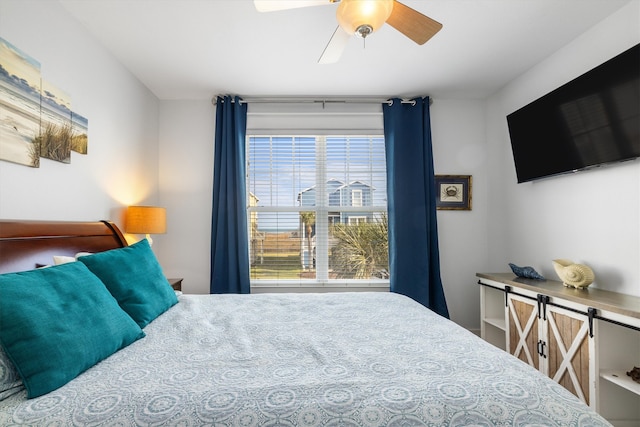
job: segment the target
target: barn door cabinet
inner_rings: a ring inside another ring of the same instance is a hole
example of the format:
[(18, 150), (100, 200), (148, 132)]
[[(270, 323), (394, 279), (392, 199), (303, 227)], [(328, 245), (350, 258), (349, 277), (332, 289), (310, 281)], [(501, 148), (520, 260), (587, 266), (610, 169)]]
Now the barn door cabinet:
[(609, 420), (615, 426), (640, 426), (640, 385), (625, 374), (635, 366), (640, 367), (640, 298), (591, 288), (581, 290), (564, 287), (561, 282), (549, 280), (541, 281), (518, 278), (510, 273), (477, 273), (481, 299), (481, 337), (508, 352), (542, 372), (562, 385)]

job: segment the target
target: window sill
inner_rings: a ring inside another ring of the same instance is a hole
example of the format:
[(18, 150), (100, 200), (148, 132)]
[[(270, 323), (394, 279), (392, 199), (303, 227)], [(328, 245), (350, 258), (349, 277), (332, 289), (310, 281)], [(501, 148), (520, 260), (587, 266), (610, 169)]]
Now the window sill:
[(312, 289), (322, 290), (326, 291), (343, 289), (350, 290), (369, 290), (374, 291), (385, 290), (389, 291), (389, 280), (334, 280), (328, 281), (306, 280), (255, 280), (251, 282), (251, 289), (266, 289), (280, 288), (313, 290)]

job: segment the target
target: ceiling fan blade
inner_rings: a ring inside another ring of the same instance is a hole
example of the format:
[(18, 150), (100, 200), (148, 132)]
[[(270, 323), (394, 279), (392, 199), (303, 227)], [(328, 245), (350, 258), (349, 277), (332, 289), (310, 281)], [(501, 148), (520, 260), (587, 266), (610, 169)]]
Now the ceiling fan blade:
[(267, 12), (291, 9), (329, 4), (333, 3), (336, 0), (254, 0), (254, 5), (259, 12)]
[(403, 4), (398, 1), (394, 0), (392, 12), (386, 22), (400, 32), (418, 44), (422, 45), (437, 33), (442, 28), (442, 24)]
[(334, 32), (331, 38), (318, 61), (318, 63), (325, 64), (333, 63), (337, 62), (340, 58), (348, 42), (351, 37), (351, 35), (338, 26)]

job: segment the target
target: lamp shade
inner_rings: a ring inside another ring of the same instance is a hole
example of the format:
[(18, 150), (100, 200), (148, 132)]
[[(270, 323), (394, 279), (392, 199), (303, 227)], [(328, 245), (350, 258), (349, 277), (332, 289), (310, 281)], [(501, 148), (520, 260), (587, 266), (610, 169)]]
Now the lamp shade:
[(377, 30), (384, 24), (391, 14), (393, 7), (393, 0), (342, 0), (337, 9), (336, 14), (339, 25), (349, 34), (355, 34), (365, 38), (368, 34)]
[(161, 234), (166, 233), (166, 209), (161, 207), (145, 206), (131, 206), (127, 208), (125, 220), (125, 232), (133, 234)]

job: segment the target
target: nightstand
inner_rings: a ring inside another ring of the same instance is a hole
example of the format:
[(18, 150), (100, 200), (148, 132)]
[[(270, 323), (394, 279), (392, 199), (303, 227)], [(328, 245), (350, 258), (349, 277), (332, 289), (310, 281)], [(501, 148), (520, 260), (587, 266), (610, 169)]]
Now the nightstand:
[(181, 291), (181, 289), (183, 278), (168, 278), (167, 280), (174, 290), (179, 291)]

